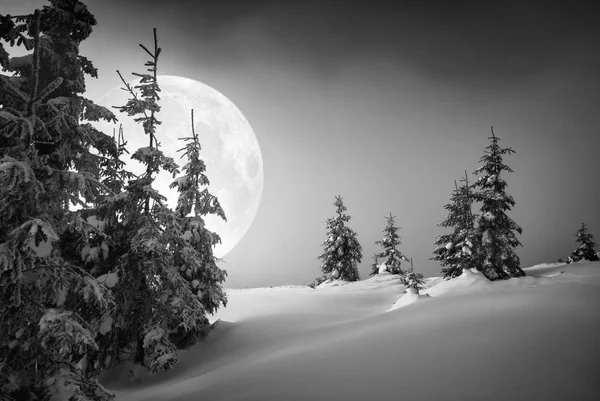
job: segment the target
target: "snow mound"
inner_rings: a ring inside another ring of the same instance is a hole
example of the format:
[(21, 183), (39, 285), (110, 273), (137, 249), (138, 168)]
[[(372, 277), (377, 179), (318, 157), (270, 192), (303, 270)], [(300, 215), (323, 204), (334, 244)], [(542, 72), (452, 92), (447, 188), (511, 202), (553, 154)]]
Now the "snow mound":
[(533, 266), (521, 269), (529, 276), (547, 275), (553, 273), (557, 273), (562, 270), (569, 265), (565, 263), (542, 263)]
[[(467, 271), (455, 279), (430, 278), (426, 280), (432, 298), (422, 303), (424, 297), (413, 293), (402, 294), (404, 288), (398, 275), (380, 274), (364, 280), (321, 289), (286, 287), (239, 290), (227, 289), (228, 305), (213, 316), (214, 330), (206, 339), (179, 353), (179, 362), (171, 370), (153, 375), (143, 373), (135, 384), (127, 380), (131, 361), (116, 367), (101, 377), (104, 385), (117, 392), (116, 401), (190, 401), (200, 399), (219, 401), (247, 400), (386, 401), (397, 398), (399, 389), (406, 400), (537, 400), (552, 401), (597, 399), (597, 328), (600, 323), (600, 262), (528, 269), (528, 277), (490, 282), (478, 272)], [(519, 380), (498, 380), (497, 372), (519, 372)], [(549, 278), (533, 278), (531, 271), (553, 276)], [(455, 385), (465, 381), (465, 371), (470, 376), (466, 386)], [(392, 304), (401, 311), (386, 313)], [(558, 371), (561, 380), (548, 380), (556, 377)], [(436, 298), (434, 294), (451, 296)]]
[(544, 268), (550, 268), (559, 266), (563, 266), (567, 263), (556, 262), (554, 263), (542, 263), (528, 267), (521, 269), (524, 270), (526, 272), (530, 270), (534, 270)]
[(322, 289), (323, 288), (328, 288), (347, 285), (352, 283), (351, 282), (342, 280), (336, 280), (330, 279), (323, 282), (314, 288)]
[(475, 269), (463, 269), (461, 276), (452, 279), (439, 282), (438, 284), (422, 291), (422, 292), (434, 297), (442, 296), (455, 293), (462, 293), (468, 290), (485, 288), (492, 283), (480, 272)]
[(392, 305), (392, 307), (387, 311), (390, 312), (400, 308), (410, 305), (418, 301), (431, 298), (428, 294), (418, 294), (412, 291), (408, 291), (408, 292)]

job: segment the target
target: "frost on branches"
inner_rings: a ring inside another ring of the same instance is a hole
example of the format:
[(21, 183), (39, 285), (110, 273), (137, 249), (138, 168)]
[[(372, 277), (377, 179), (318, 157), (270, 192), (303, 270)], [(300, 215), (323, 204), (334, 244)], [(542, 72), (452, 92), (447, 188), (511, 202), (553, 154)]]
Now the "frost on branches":
[(481, 265), (476, 267), (489, 279), (493, 280), (524, 276), (524, 272), (520, 267), (520, 261), (514, 249), (521, 244), (516, 235), (522, 233), (522, 229), (506, 214), (515, 203), (513, 198), (505, 192), (507, 184), (501, 177), (502, 172), (514, 172), (511, 168), (504, 164), (503, 155), (515, 153), (511, 148), (501, 148), (498, 143), (500, 139), (495, 136), (492, 128), (491, 144), (486, 148), (485, 155), (480, 158), (482, 165), (474, 173), (480, 176), (473, 186), (479, 190), (474, 193), (474, 200), (482, 203), (480, 215), (478, 219), (478, 228), (482, 242), (480, 251)]
[(475, 268), (478, 264), (476, 249), (479, 239), (475, 229), (475, 221), (477, 216), (472, 214), (473, 195), (469, 183), (467, 174), (465, 171), (465, 177), (461, 180), (463, 183), (459, 188), (456, 184), (449, 203), (444, 206), (448, 213), (443, 221), (438, 226), (452, 229), (451, 233), (441, 235), (436, 238), (434, 243), (436, 247), (433, 252), (434, 256), (430, 259), (440, 262), (442, 269), (443, 277), (448, 279), (460, 276), (463, 269)]
[(373, 256), (375, 261), (371, 275), (378, 274), (380, 271), (380, 266), (377, 266), (377, 261), (382, 259), (386, 269), (389, 273), (402, 275), (405, 273), (401, 268), (401, 264), (402, 260), (409, 261), (405, 255), (396, 248), (401, 244), (399, 233), (398, 235), (399, 228), (395, 226), (395, 217), (390, 214), (390, 217), (386, 217), (387, 225), (383, 232), (383, 239), (375, 242), (376, 245), (379, 245), (384, 249)]
[(85, 89), (84, 74), (96, 77), (96, 71), (91, 62), (79, 54), (79, 44), (90, 35), (96, 20), (82, 3), (74, 0), (53, 0), (50, 5), (29, 15), (15, 17), (0, 15), (0, 35), (4, 42), (24, 47), (29, 55), (11, 59), (0, 42), (0, 66), (11, 75), (0, 74), (0, 320), (0, 393), (2, 400), (42, 399), (47, 400), (108, 400), (114, 396), (97, 382), (97, 370), (90, 369), (87, 360), (99, 352), (98, 336), (105, 314), (115, 304), (109, 290), (88, 272), (81, 261), (71, 262), (62, 240), (73, 216), (68, 211), (69, 203), (84, 205), (107, 189), (99, 180), (98, 159), (115, 151), (114, 141), (85, 122), (101, 119), (114, 122), (114, 114), (81, 96)]
[(596, 245), (595, 243), (594, 236), (590, 233), (588, 233), (587, 226), (582, 222), (581, 228), (576, 232), (576, 241), (579, 245), (577, 249), (572, 252), (568, 259), (568, 263), (576, 262), (582, 260), (594, 261), (598, 261), (599, 259), (598, 255), (595, 250)]
[[(201, 146), (193, 125), (194, 118), (192, 109), (191, 118), (192, 137), (183, 138), (186, 144), (182, 151), (188, 162), (182, 167), (184, 174), (173, 182), (169, 187), (178, 189), (179, 195), (175, 215), (181, 222), (181, 229), (184, 233), (185, 245), (175, 248), (175, 262), (193, 294), (199, 299), (206, 312), (211, 314), (215, 313), (221, 304), (226, 305), (227, 301), (222, 285), (226, 277), (226, 272), (217, 266), (217, 259), (213, 253), (214, 246), (220, 242), (220, 237), (206, 228), (203, 217), (209, 214), (217, 215), (226, 221), (225, 213), (216, 197), (209, 193), (207, 187), (201, 190), (200, 186), (209, 186), (209, 180), (205, 173), (206, 169), (205, 163), (200, 157)], [(194, 343), (197, 336), (203, 334), (208, 327), (208, 320), (204, 314), (191, 329), (179, 328), (175, 334), (177, 338), (176, 343), (180, 346), (188, 346)]]
[[(209, 329), (207, 313), (213, 313), (227, 301), (221, 286), (226, 273), (217, 267), (212, 247), (219, 241), (219, 237), (204, 227), (203, 215), (210, 214), (225, 215), (217, 199), (199, 187), (208, 185), (204, 163), (199, 156), (200, 146), (196, 135), (186, 139), (185, 154), (189, 162), (182, 168), (184, 176), (177, 178), (171, 187), (179, 191), (178, 205), (175, 212), (166, 206), (166, 198), (153, 187), (154, 177), (161, 170), (171, 173), (174, 179), (180, 172), (179, 166), (161, 151), (156, 136), (156, 126), (160, 124), (159, 83), (155, 77), (160, 53), (155, 30), (153, 52), (142, 46), (152, 58), (145, 64), (150, 67), (150, 74), (133, 74), (141, 78), (138, 85), (132, 87), (120, 76), (131, 98), (118, 110), (131, 116), (141, 125), (149, 145), (134, 151), (131, 157), (146, 165), (145, 172), (131, 179), (119, 173), (119, 157), (107, 161), (108, 170), (104, 178), (115, 194), (99, 198), (97, 207), (89, 212), (98, 224), (96, 235), (86, 235), (86, 242), (81, 238), (79, 244), (82, 260), (85, 254), (89, 268), (109, 286), (115, 300), (114, 312), (100, 339), (102, 354), (96, 359), (109, 366), (126, 358), (153, 371), (170, 369), (177, 362), (177, 350), (192, 344)], [(124, 140), (120, 131), (118, 142), (120, 147)], [(105, 248), (107, 257), (97, 257)], [(88, 245), (97, 252), (85, 251)]]
[(343, 203), (342, 197), (338, 195), (334, 203), (336, 207), (337, 216), (327, 220), (326, 225), (328, 238), (322, 245), (324, 248), (324, 253), (318, 257), (322, 262), (321, 269), (326, 279), (337, 279), (347, 281), (355, 281), (359, 279), (358, 265), (361, 261), (362, 257), (362, 248), (357, 239), (357, 234), (345, 224), (351, 219), (346, 213), (347, 209)]
[(401, 280), (402, 284), (406, 286), (408, 292), (415, 294), (419, 294), (420, 290), (424, 289), (424, 285), (425, 283), (423, 274), (414, 272), (415, 271), (409, 271), (403, 275)]

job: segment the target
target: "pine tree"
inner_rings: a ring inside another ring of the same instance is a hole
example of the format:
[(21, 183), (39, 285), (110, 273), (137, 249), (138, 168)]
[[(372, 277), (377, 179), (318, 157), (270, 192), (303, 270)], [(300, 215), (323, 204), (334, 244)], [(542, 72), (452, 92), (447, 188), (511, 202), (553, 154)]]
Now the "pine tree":
[(83, 121), (115, 120), (114, 114), (80, 95), (85, 91), (84, 74), (98, 77), (91, 62), (79, 54), (79, 44), (89, 36), (96, 22), (93, 16), (81, 2), (74, 0), (52, 0), (50, 5), (29, 15), (17, 16), (0, 15), (0, 37), (11, 44), (23, 45), (30, 54), (11, 58), (0, 43), (0, 65), (14, 76), (0, 75), (0, 322), (0, 393), (8, 399), (45, 399), (58, 397), (81, 400), (107, 400), (115, 396), (101, 386), (95, 373), (87, 369), (87, 355), (97, 352), (100, 347), (96, 339), (105, 322), (106, 312), (115, 304), (109, 290), (86, 270), (82, 263), (71, 263), (61, 240), (70, 225), (75, 224), (77, 218), (68, 211), (69, 203), (85, 205), (107, 189), (99, 180), (97, 161), (102, 155), (115, 154), (116, 148), (110, 137), (94, 129)]
[(425, 283), (423, 274), (415, 272), (413, 267), (412, 258), (410, 260), (411, 265), (409, 270), (403, 273), (400, 277), (400, 281), (402, 285), (406, 286), (407, 292), (418, 294), (420, 290), (424, 289), (424, 285)]
[(598, 261), (599, 259), (598, 255), (595, 250), (596, 245), (592, 234), (588, 233), (587, 226), (582, 222), (581, 228), (576, 232), (576, 241), (579, 245), (577, 249), (573, 251), (568, 259), (568, 263), (579, 261), (584, 259), (590, 261)]
[[(396, 248), (401, 244), (399, 233), (398, 235), (399, 228), (395, 226), (395, 217), (390, 214), (389, 217), (386, 217), (387, 225), (383, 231), (384, 235), (382, 240), (375, 241), (375, 244), (383, 247), (382, 251), (374, 255), (378, 260), (383, 258), (387, 271), (393, 274), (399, 274), (403, 276), (404, 272), (401, 268), (401, 260), (408, 261), (407, 257)], [(377, 274), (380, 270), (374, 268), (372, 274)]]
[(485, 154), (480, 160), (483, 164), (473, 174), (482, 174), (472, 187), (480, 189), (474, 193), (474, 200), (482, 203), (480, 215), (478, 219), (478, 228), (482, 243), (479, 256), (482, 264), (477, 267), (488, 279), (493, 280), (524, 276), (524, 272), (520, 267), (520, 261), (513, 248), (521, 245), (515, 234), (522, 234), (522, 229), (506, 213), (515, 205), (514, 198), (505, 192), (507, 184), (500, 176), (503, 171), (513, 173), (512, 169), (503, 163), (503, 155), (515, 153), (512, 148), (501, 148), (498, 143), (500, 139), (495, 136), (492, 128), (491, 144), (486, 149)]
[(346, 225), (351, 218), (346, 212), (347, 209), (344, 204), (341, 196), (337, 195), (334, 204), (336, 207), (337, 216), (327, 220), (326, 225), (328, 238), (322, 245), (324, 248), (324, 253), (318, 258), (323, 261), (321, 267), (322, 271), (326, 278), (331, 279), (338, 279), (346, 281), (354, 281), (359, 280), (358, 264), (362, 261), (362, 248), (357, 238), (357, 234)]
[[(210, 214), (215, 214), (226, 221), (225, 213), (216, 197), (209, 193), (207, 188), (200, 190), (200, 186), (207, 186), (211, 183), (205, 173), (206, 169), (205, 163), (200, 157), (201, 148), (198, 136), (194, 129), (194, 117), (192, 108), (191, 117), (192, 136), (184, 139), (187, 143), (182, 150), (188, 162), (183, 168), (185, 174), (171, 184), (169, 188), (177, 188), (179, 194), (176, 215), (183, 223), (184, 238), (188, 241), (187, 246), (177, 248), (175, 252), (175, 262), (180, 268), (180, 272), (184, 278), (188, 282), (192, 292), (199, 298), (202, 305), (207, 313), (214, 314), (222, 303), (225, 307), (228, 301), (221, 285), (225, 281), (226, 271), (220, 269), (216, 264), (217, 260), (213, 253), (214, 246), (221, 242), (220, 236), (206, 228), (203, 216)], [(175, 334), (176, 338), (175, 343), (180, 347), (185, 347), (195, 343), (197, 336), (205, 333), (209, 323), (205, 314), (196, 322), (196, 326), (186, 331), (178, 328)]]
[(179, 191), (178, 205), (174, 211), (165, 206), (166, 198), (152, 187), (155, 174), (162, 170), (168, 171), (175, 178), (180, 172), (173, 159), (164, 155), (156, 138), (156, 127), (161, 123), (157, 116), (160, 111), (157, 66), (161, 52), (154, 29), (154, 51), (140, 45), (152, 58), (146, 63), (150, 74), (133, 73), (140, 78), (139, 84), (132, 88), (118, 72), (131, 98), (119, 110), (131, 116), (141, 125), (150, 145), (136, 150), (131, 157), (146, 165), (145, 172), (124, 184), (124, 176), (107, 174), (107, 179), (111, 178), (116, 190), (122, 187), (122, 191), (101, 199), (94, 217), (102, 224), (105, 237), (104, 242), (111, 251), (107, 258), (86, 257), (92, 271), (110, 284), (116, 305), (111, 312), (112, 325), (103, 330), (101, 339), (102, 351), (94, 359), (107, 367), (118, 362), (123, 355), (130, 355), (134, 362), (154, 371), (170, 369), (177, 362), (177, 349), (194, 343), (197, 337), (209, 331), (207, 313), (214, 313), (220, 305), (227, 302), (221, 285), (227, 273), (218, 268), (211, 249), (220, 241), (219, 236), (205, 228), (203, 216), (215, 213), (225, 219), (225, 215), (217, 199), (205, 190), (198, 188), (209, 183), (205, 173), (205, 164), (199, 157), (200, 145), (192, 124), (192, 137), (183, 139), (188, 143), (182, 149), (189, 162), (183, 167), (184, 174), (176, 179), (171, 186)]
[(424, 277), (422, 273), (417, 273), (411, 270), (405, 273), (402, 277), (402, 283), (407, 287), (407, 291), (418, 295), (420, 291), (424, 289), (424, 283), (425, 285)]
[(478, 266), (475, 250), (478, 243), (478, 237), (475, 228), (475, 221), (477, 217), (472, 212), (473, 195), (466, 171), (464, 176), (463, 183), (459, 188), (455, 181), (455, 187), (449, 203), (444, 206), (448, 213), (445, 218), (438, 226), (443, 227), (454, 228), (451, 233), (438, 236), (434, 243), (437, 247), (433, 251), (434, 257), (429, 259), (441, 262), (443, 277), (447, 279), (456, 277), (462, 274), (463, 269), (468, 269), (475, 268)]
[(370, 275), (374, 275), (379, 273), (379, 271), (378, 258), (377, 253), (374, 253), (373, 258), (372, 256), (373, 262), (371, 265), (372, 271)]

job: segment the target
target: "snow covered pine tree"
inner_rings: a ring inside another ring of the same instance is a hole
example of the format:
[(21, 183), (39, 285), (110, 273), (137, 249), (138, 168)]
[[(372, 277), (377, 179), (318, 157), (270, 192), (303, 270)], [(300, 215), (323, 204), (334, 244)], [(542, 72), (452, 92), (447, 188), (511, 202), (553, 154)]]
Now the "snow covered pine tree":
[(450, 279), (461, 275), (464, 269), (477, 268), (476, 248), (479, 242), (479, 238), (475, 230), (475, 221), (477, 216), (472, 213), (473, 196), (469, 182), (466, 170), (461, 188), (457, 186), (455, 180), (455, 189), (453, 192), (449, 203), (444, 206), (448, 213), (443, 221), (437, 225), (443, 227), (454, 228), (451, 233), (438, 236), (434, 243), (436, 247), (433, 252), (434, 256), (429, 260), (435, 260), (440, 262), (444, 279)]
[(588, 233), (587, 226), (582, 222), (581, 228), (576, 232), (576, 242), (580, 244), (578, 248), (572, 252), (568, 259), (567, 263), (576, 262), (582, 260), (594, 261), (598, 261), (599, 259), (598, 255), (595, 250), (596, 245), (592, 234)]
[(362, 248), (357, 239), (357, 234), (345, 224), (352, 218), (346, 213), (347, 209), (344, 204), (341, 196), (337, 195), (335, 202), (337, 216), (327, 220), (326, 225), (328, 238), (322, 245), (324, 248), (324, 253), (318, 258), (323, 261), (321, 268), (326, 279), (338, 279), (346, 281), (357, 281), (359, 278), (358, 265), (361, 261), (362, 257)]
[(475, 201), (482, 202), (481, 211), (478, 221), (478, 229), (481, 236), (482, 246), (478, 249), (482, 252), (478, 256), (481, 262), (477, 267), (488, 279), (493, 280), (524, 276), (524, 272), (520, 267), (520, 261), (513, 248), (522, 245), (516, 237), (516, 233), (522, 234), (522, 229), (506, 213), (515, 203), (513, 198), (505, 192), (507, 184), (500, 176), (501, 172), (514, 172), (511, 168), (503, 163), (502, 155), (514, 153), (513, 148), (501, 148), (498, 143), (500, 139), (495, 136), (492, 128), (491, 144), (486, 149), (485, 154), (480, 160), (483, 164), (473, 174), (482, 174), (472, 187), (480, 189), (473, 196)]
[[(399, 274), (403, 276), (404, 272), (401, 268), (401, 261), (403, 260), (409, 262), (408, 258), (396, 248), (401, 244), (399, 233), (398, 235), (399, 228), (395, 226), (395, 217), (390, 214), (389, 217), (385, 217), (387, 221), (387, 225), (383, 231), (383, 239), (375, 242), (375, 244), (383, 247), (382, 251), (374, 255), (374, 259), (377, 261), (383, 259), (384, 266), (385, 270), (393, 274)], [(381, 266), (378, 266), (375, 262), (371, 275), (378, 274)]]
[[(213, 253), (214, 246), (221, 241), (219, 236), (206, 228), (203, 216), (214, 214), (226, 221), (226, 216), (217, 198), (208, 192), (207, 188), (200, 190), (200, 186), (207, 186), (211, 183), (205, 173), (206, 169), (205, 163), (200, 157), (201, 148), (198, 136), (194, 129), (194, 116), (192, 108), (191, 117), (192, 136), (182, 139), (187, 142), (182, 151), (188, 162), (183, 167), (185, 174), (174, 181), (169, 187), (178, 189), (179, 194), (176, 215), (182, 221), (183, 237), (187, 243), (177, 249), (175, 262), (184, 278), (189, 284), (193, 293), (198, 297), (206, 313), (214, 314), (221, 304), (226, 305), (227, 301), (222, 285), (226, 277), (226, 271), (219, 268), (216, 263), (217, 259)], [(179, 347), (186, 347), (196, 342), (197, 336), (205, 334), (209, 323), (207, 318), (204, 314), (196, 323), (196, 325), (185, 330), (181, 326), (172, 334), (175, 344)]]
[(422, 273), (417, 273), (412, 270), (405, 273), (402, 277), (402, 282), (407, 288), (407, 292), (415, 294), (419, 294), (419, 291), (423, 289), (425, 281), (424, 282), (424, 277)]
[[(154, 30), (154, 51), (140, 45), (152, 58), (146, 64), (151, 74), (133, 74), (141, 79), (137, 85), (132, 87), (120, 76), (131, 97), (125, 106), (119, 107), (120, 111), (136, 117), (148, 137), (149, 145), (135, 151), (131, 157), (146, 165), (146, 172), (128, 182), (119, 193), (102, 198), (98, 205), (96, 218), (102, 223), (105, 236), (111, 251), (107, 259), (94, 258), (90, 261), (91, 269), (109, 282), (116, 304), (111, 316), (111, 324), (102, 329), (103, 354), (96, 358), (107, 366), (125, 358), (132, 358), (135, 363), (155, 372), (160, 369), (169, 369), (177, 362), (177, 349), (194, 343), (197, 337), (208, 330), (207, 313), (212, 313), (227, 300), (220, 284), (225, 280), (225, 272), (217, 267), (211, 248), (221, 239), (206, 229), (202, 216), (216, 214), (225, 219), (225, 215), (217, 199), (206, 190), (200, 191), (199, 186), (208, 184), (204, 163), (199, 156), (200, 146), (197, 135), (184, 139), (188, 142), (183, 149), (189, 162), (183, 167), (184, 175), (176, 179), (171, 186), (180, 192), (175, 212), (167, 207), (165, 197), (152, 187), (154, 177), (161, 169), (177, 177), (179, 168), (170, 157), (166, 157), (160, 149), (156, 136), (156, 128), (160, 123), (156, 116), (160, 110), (157, 66), (161, 50)], [(108, 171), (105, 179), (111, 178), (116, 190), (124, 179)]]
[[(91, 62), (79, 54), (79, 44), (89, 36), (96, 22), (93, 16), (81, 2), (74, 0), (52, 0), (49, 5), (29, 15), (14, 17), (0, 15), (0, 37), (12, 45), (23, 45), (30, 54), (11, 58), (0, 43), (0, 60), (3, 70), (13, 72), (13, 76), (0, 75), (0, 397), (4, 400), (107, 400), (115, 396), (99, 384), (96, 371), (87, 369), (87, 356), (98, 352), (97, 334), (104, 323), (105, 313), (114, 302), (106, 287), (84, 269), (81, 261), (71, 262), (61, 240), (67, 228), (76, 218), (68, 209), (69, 203), (81, 205), (94, 201), (96, 194), (107, 189), (98, 180), (97, 157), (114, 153), (116, 149), (110, 137), (99, 132), (83, 121), (114, 120), (114, 114), (80, 95), (85, 91), (84, 74), (97, 78), (97, 73)], [(94, 155), (89, 148), (97, 149)]]

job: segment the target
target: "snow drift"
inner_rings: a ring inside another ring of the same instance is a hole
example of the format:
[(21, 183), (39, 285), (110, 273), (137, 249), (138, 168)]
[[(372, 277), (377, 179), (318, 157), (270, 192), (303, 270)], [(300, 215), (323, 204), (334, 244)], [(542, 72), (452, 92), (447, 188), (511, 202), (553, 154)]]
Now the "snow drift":
[(423, 295), (405, 294), (397, 276), (386, 273), (358, 282), (320, 288), (299, 287), (228, 290), (229, 304), (217, 314), (214, 331), (207, 339), (179, 355), (179, 363), (170, 371), (154, 375), (142, 374), (134, 381), (127, 380), (128, 366), (119, 367), (105, 375), (103, 382), (118, 393), (117, 400), (199, 400), (366, 400), (545, 400), (597, 400), (600, 394), (597, 378), (600, 350), (597, 331), (600, 326), (600, 262), (537, 266), (526, 269), (528, 277), (490, 282), (478, 273), (469, 271), (454, 280), (428, 279)]

